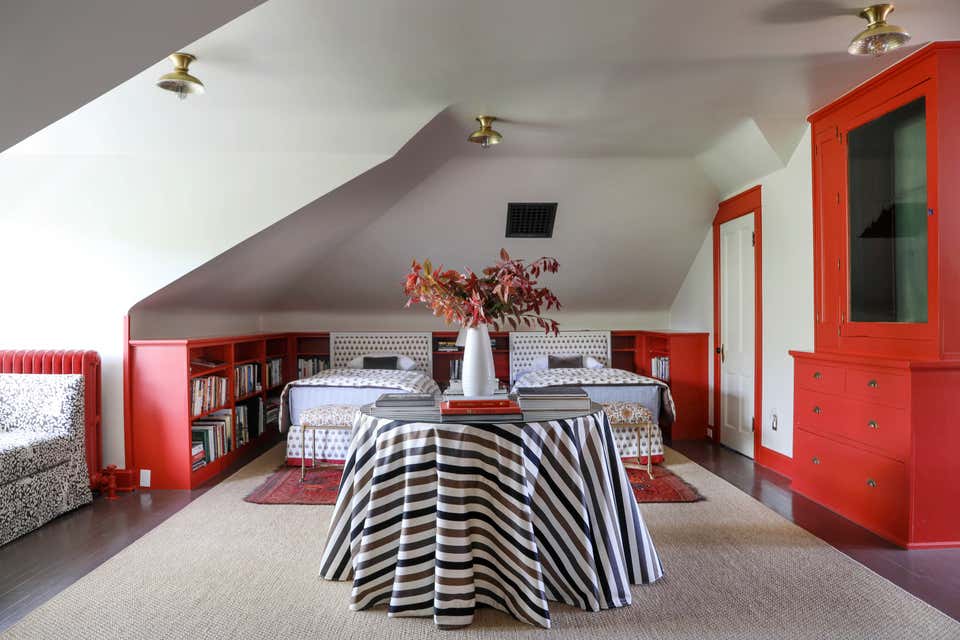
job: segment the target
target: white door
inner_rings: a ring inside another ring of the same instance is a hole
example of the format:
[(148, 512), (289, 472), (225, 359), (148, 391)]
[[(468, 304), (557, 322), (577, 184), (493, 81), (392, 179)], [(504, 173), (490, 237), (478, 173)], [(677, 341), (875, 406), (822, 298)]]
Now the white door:
[(720, 225), (720, 289), (721, 321), (720, 325), (721, 371), (720, 439), (723, 444), (749, 457), (754, 458), (754, 437), (755, 319), (755, 258), (753, 242), (754, 214), (750, 213)]

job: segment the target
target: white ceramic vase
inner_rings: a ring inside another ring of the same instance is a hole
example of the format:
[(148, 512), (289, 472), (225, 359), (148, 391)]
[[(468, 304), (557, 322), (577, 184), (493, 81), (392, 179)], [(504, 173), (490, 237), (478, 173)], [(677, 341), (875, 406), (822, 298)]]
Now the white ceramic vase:
[(474, 328), (467, 328), (464, 350), (463, 366), (461, 375), (464, 397), (492, 395), (496, 389), (496, 381), (492, 349), (487, 325), (481, 324)]

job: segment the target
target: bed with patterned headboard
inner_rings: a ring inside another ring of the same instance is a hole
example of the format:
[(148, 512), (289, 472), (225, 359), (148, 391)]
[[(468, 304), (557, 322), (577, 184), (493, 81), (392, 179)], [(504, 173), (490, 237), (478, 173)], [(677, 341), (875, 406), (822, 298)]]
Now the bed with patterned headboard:
[(418, 369), (432, 379), (432, 334), (428, 332), (384, 332), (380, 333), (362, 332), (332, 332), (330, 336), (331, 344), (331, 367), (335, 369), (347, 368), (352, 360), (365, 355), (380, 353), (406, 356), (414, 360)]
[[(612, 368), (611, 335), (610, 331), (566, 331), (556, 335), (539, 332), (514, 332), (510, 334), (510, 374), (514, 391), (526, 387), (581, 386), (593, 401), (602, 405), (611, 421), (612, 433), (621, 455), (625, 457), (635, 456), (648, 463), (662, 461), (663, 451), (659, 424), (671, 424), (675, 416), (675, 409), (669, 387), (660, 381), (628, 371)], [(549, 356), (584, 356), (578, 368), (549, 368)], [(588, 356), (603, 367), (591, 368), (587, 366)]]
[[(289, 383), (284, 389), (281, 399), (281, 429), (288, 429), (287, 462), (299, 465), (304, 457), (325, 460), (340, 460), (345, 459), (350, 440), (350, 424), (356, 408), (374, 402), (383, 393), (439, 393), (439, 389), (432, 377), (432, 334), (428, 332), (330, 332), (331, 368), (311, 377)], [(395, 355), (411, 358), (416, 368), (408, 370), (389, 370), (350, 368), (351, 361), (370, 355)], [(303, 424), (328, 426), (322, 430), (301, 429)]]
[(607, 331), (563, 331), (556, 335), (541, 332), (510, 332), (510, 379), (512, 384), (523, 373), (531, 370), (536, 359), (543, 356), (556, 355), (581, 355), (593, 357), (607, 367), (611, 361), (611, 333)]

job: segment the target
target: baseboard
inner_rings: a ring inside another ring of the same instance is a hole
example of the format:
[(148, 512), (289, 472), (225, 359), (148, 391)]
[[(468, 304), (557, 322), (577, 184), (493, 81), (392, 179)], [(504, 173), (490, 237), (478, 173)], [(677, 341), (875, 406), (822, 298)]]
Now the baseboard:
[(954, 541), (923, 542), (908, 543), (904, 546), (909, 549), (935, 549), (956, 548), (960, 548), (960, 540)]
[(788, 478), (792, 479), (793, 458), (781, 454), (771, 449), (761, 446), (756, 453), (755, 462), (759, 465), (774, 471)]

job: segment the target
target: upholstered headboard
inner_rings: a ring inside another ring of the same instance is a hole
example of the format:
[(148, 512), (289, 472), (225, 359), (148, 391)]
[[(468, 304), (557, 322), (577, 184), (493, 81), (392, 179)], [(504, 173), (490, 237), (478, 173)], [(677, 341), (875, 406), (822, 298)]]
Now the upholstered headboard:
[(510, 375), (511, 383), (516, 379), (518, 372), (523, 372), (531, 367), (534, 359), (540, 356), (555, 354), (580, 354), (593, 357), (608, 367), (611, 361), (611, 335), (609, 331), (569, 331), (555, 335), (542, 332), (510, 332)]
[(406, 333), (395, 332), (387, 333), (365, 333), (353, 332), (343, 333), (331, 332), (331, 368), (346, 368), (351, 360), (370, 353), (394, 353), (406, 356), (414, 360), (418, 368), (432, 378), (432, 334), (428, 332)]

